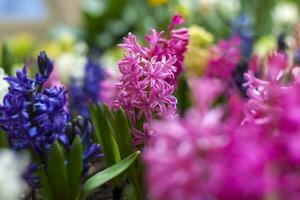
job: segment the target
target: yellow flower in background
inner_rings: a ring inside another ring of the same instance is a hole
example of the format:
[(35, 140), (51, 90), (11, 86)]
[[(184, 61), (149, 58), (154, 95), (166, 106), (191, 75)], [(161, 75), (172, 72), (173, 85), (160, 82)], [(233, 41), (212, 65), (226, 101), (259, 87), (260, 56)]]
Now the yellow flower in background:
[(48, 56), (52, 58), (53, 59), (57, 58), (62, 52), (61, 48), (60, 48), (59, 44), (58, 44), (54, 42), (47, 42), (43, 44), (39, 47), (39, 50), (36, 50), (37, 51), (36, 53), (37, 55), (38, 51), (41, 49), (47, 52)]
[(192, 12), (190, 8), (191, 7), (189, 7), (183, 3), (178, 3), (175, 8), (175, 11), (180, 14), (180, 15), (186, 19), (188, 19), (190, 16)]
[(29, 57), (35, 45), (34, 43), (35, 43), (32, 35), (28, 33), (23, 33), (21, 34), (8, 39), (8, 43), (7, 44), (10, 51), (13, 55), (15, 60), (16, 59), (18, 61), (23, 61), (23, 59)]
[(61, 50), (66, 51), (73, 51), (74, 47), (76, 43), (76, 39), (74, 35), (72, 33), (68, 32), (64, 32), (59, 35), (59, 37), (55, 38), (55, 42), (60, 46)]
[(167, 1), (169, 0), (148, 0), (148, 2), (151, 6), (155, 7), (164, 5), (169, 2)]
[(270, 35), (268, 36), (264, 36), (262, 37), (255, 43), (254, 48), (254, 54), (257, 54), (262, 57), (266, 55), (270, 50), (274, 50), (276, 47), (276, 38), (274, 36)]
[(204, 74), (208, 62), (209, 56), (209, 51), (208, 49), (204, 49), (192, 46), (190, 46), (185, 56), (185, 61), (184, 61), (187, 73), (199, 76)]
[(49, 41), (44, 42), (44, 43), (39, 46), (38, 51), (42, 50), (41, 49), (46, 51), (49, 56), (53, 59), (54, 59), (58, 58), (61, 54), (69, 52), (86, 53), (87, 49), (88, 48), (86, 44), (82, 42), (77, 42), (75, 36), (70, 33), (62, 33), (64, 34), (60, 34), (59, 37), (57, 37)]
[(212, 34), (206, 31), (205, 29), (195, 25), (192, 25), (189, 29), (189, 37), (190, 35), (189, 45), (196, 46), (202, 48), (206, 48), (211, 45), (214, 39)]
[(190, 74), (198, 75), (202, 75), (205, 71), (208, 62), (209, 56), (209, 48), (213, 41), (214, 40), (213, 35), (208, 32), (204, 29), (198, 26), (194, 25), (192, 25), (189, 29), (190, 40), (189, 41), (188, 49), (185, 55), (185, 59), (184, 63), (187, 71)]

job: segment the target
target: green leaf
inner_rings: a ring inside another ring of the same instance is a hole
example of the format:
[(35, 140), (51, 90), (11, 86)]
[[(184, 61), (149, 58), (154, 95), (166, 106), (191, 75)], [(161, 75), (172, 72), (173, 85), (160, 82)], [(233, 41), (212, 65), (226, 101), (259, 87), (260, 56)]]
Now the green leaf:
[(111, 112), (110, 111), (107, 105), (104, 104), (103, 106), (104, 116), (106, 117), (108, 125), (110, 126), (108, 127), (112, 129), (112, 131), (114, 131), (115, 123), (115, 119)]
[(46, 173), (43, 167), (42, 167), (38, 169), (37, 173), (41, 178), (42, 187), (39, 190), (43, 200), (54, 200), (51, 194), (50, 188), (49, 185), (49, 181)]
[(117, 144), (107, 123), (102, 106), (98, 105), (95, 105), (91, 104), (90, 107), (91, 119), (94, 127), (95, 133), (95, 138), (96, 142), (100, 144), (102, 148), (102, 150), (105, 156), (104, 156), (107, 166), (110, 166), (114, 164), (120, 160), (120, 155), (119, 150)]
[(129, 128), (129, 124), (126, 116), (122, 108), (121, 108), (115, 113), (114, 114), (110, 112), (109, 108), (105, 105), (103, 107), (105, 118), (106, 116), (107, 123), (118, 145), (121, 156), (123, 158), (127, 156), (132, 152), (131, 149), (131, 134)]
[(6, 43), (4, 43), (2, 44), (1, 55), (2, 53), (1, 57), (2, 61), (1, 62), (1, 66), (7, 75), (12, 75), (12, 61), (11, 54)]
[(269, 34), (272, 30), (273, 23), (272, 16), (271, 12), (275, 4), (274, 4), (276, 0), (266, 0), (262, 1), (260, 0), (256, 0), (252, 10), (254, 14), (255, 23), (255, 27), (256, 37)]
[(0, 131), (0, 148), (8, 148), (9, 147), (8, 140), (6, 133), (5, 133), (2, 131)]
[(77, 135), (74, 140), (72, 145), (70, 153), (67, 167), (68, 173), (68, 180), (69, 184), (70, 192), (71, 199), (75, 199), (78, 193), (79, 186), (82, 173), (83, 169), (83, 161), (82, 156), (83, 150), (80, 136)]
[(183, 75), (179, 76), (178, 86), (175, 95), (177, 97), (178, 101), (178, 109), (181, 115), (183, 115), (187, 109), (191, 106), (191, 99), (189, 95), (189, 88), (186, 79), (184, 75)]
[(131, 143), (131, 134), (130, 132), (128, 120), (124, 111), (121, 107), (116, 113), (115, 118), (115, 131), (116, 135), (118, 138), (120, 150), (122, 158), (126, 157), (127, 156), (132, 152)]
[(108, 0), (107, 12), (110, 17), (119, 17), (122, 13), (127, 1), (128, 0)]
[[(122, 158), (123, 158), (129, 155), (132, 150), (131, 149), (131, 134), (129, 128), (129, 124), (126, 116), (123, 110), (121, 109), (116, 112), (113, 116), (108, 107), (104, 104), (104, 113), (105, 115), (110, 128), (118, 144), (119, 149), (121, 153)], [(139, 178), (138, 179), (136, 168), (133, 164), (128, 170), (128, 177), (129, 181), (133, 184), (135, 192), (135, 194), (137, 199), (142, 199), (142, 191)]]
[(60, 144), (56, 141), (53, 144), (49, 157), (48, 162), (48, 169), (47, 173), (49, 182), (50, 189), (54, 199), (61, 199), (68, 200), (69, 198), (69, 188), (67, 175), (67, 171), (64, 163), (65, 159), (63, 150)]
[(138, 167), (134, 165), (133, 165), (131, 166), (130, 166), (127, 173), (128, 173), (128, 178), (133, 187), (135, 194), (135, 198), (139, 200), (142, 200), (143, 198), (143, 194), (141, 180), (139, 179), (138, 172)]
[(127, 170), (135, 161), (140, 153), (139, 151), (133, 153), (132, 154), (119, 162), (108, 168), (96, 174), (88, 179), (85, 183), (83, 187), (83, 195), (84, 199), (86, 197), (93, 192), (96, 188), (113, 179), (119, 175)]
[[(104, 104), (103, 107), (104, 116), (109, 129), (114, 137), (116, 142), (117, 142), (118, 147), (120, 148), (121, 139), (119, 137), (116, 133), (116, 126), (115, 117), (110, 111), (107, 105)], [(121, 149), (118, 150), (121, 152)]]

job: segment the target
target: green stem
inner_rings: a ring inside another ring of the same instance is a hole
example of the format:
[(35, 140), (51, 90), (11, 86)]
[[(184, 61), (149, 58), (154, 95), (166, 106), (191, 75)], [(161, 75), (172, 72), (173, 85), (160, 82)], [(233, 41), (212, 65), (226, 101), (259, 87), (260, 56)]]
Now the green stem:
[(134, 188), (135, 195), (137, 200), (142, 200), (144, 199), (143, 192), (142, 187), (141, 189), (142, 184), (141, 181), (137, 175), (138, 171), (138, 166), (134, 165), (128, 169), (129, 180), (132, 184)]

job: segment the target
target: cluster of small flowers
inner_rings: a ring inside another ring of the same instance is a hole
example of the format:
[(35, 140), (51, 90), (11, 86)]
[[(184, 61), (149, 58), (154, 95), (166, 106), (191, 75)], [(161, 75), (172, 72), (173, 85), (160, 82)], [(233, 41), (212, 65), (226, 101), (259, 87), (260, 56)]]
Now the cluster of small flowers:
[[(157, 122), (152, 122), (151, 127), (156, 133), (152, 138), (144, 153), (144, 159), (146, 163), (150, 197), (155, 200), (166, 199), (186, 199), (190, 200), (199, 199), (277, 199), (284, 199), (293, 200), (299, 198), (300, 158), (299, 154), (300, 134), (300, 120), (299, 116), (300, 102), (300, 97), (297, 91), (300, 89), (299, 68), (294, 68), (291, 72), (287, 67), (287, 56), (279, 53), (273, 53), (268, 57), (267, 68), (267, 74), (259, 79), (254, 76), (254, 72), (250, 72), (245, 75), (247, 80), (246, 86), (249, 99), (246, 103), (236, 95), (231, 96), (227, 106), (223, 105), (212, 107), (212, 102), (225, 87), (217, 81), (208, 78), (200, 80), (198, 84), (194, 84), (193, 92), (195, 96), (196, 105), (182, 118)], [(290, 76), (292, 71), (293, 81), (287, 81), (284, 77)], [(244, 121), (240, 116), (245, 114)]]
[(26, 66), (21, 70), (16, 72), (16, 77), (6, 77), (5, 79), (9, 84), (8, 92), (3, 99), (3, 103), (0, 107), (1, 115), (1, 126), (8, 134), (10, 145), (16, 150), (27, 148), (31, 148), (40, 154), (51, 145), (54, 140), (59, 138), (64, 142), (64, 137), (63, 133), (65, 124), (68, 120), (69, 116), (65, 109), (66, 99), (66, 93), (63, 88), (54, 87), (52, 88), (43, 89), (43, 85), (52, 71), (53, 65), (44, 52), (42, 52), (38, 58), (38, 63), (40, 70), (35, 79), (28, 78)]
[(300, 107), (300, 97), (298, 92), (300, 88), (300, 78), (299, 67), (292, 66), (293, 68), (289, 68), (287, 55), (280, 53), (273, 52), (269, 54), (267, 61), (267, 70), (265, 75), (261, 75), (259, 79), (254, 76), (255, 72), (251, 71), (245, 75), (247, 81), (244, 85), (248, 88), (247, 93), (250, 98), (246, 104), (244, 124), (259, 127), (262, 131), (258, 142), (262, 145), (262, 147), (268, 154), (267, 161), (268, 167), (273, 179), (272, 185), (280, 199), (298, 199), (300, 186), (297, 181), (300, 177), (300, 172), (299, 168), (300, 160), (299, 152), (300, 136), (300, 117), (299, 113)]
[(91, 61), (89, 61), (85, 66), (85, 71), (84, 76), (81, 81), (81, 79), (71, 78), (70, 83), (69, 90), (70, 104), (69, 106), (73, 112), (78, 112), (75, 114), (79, 114), (86, 118), (90, 118), (89, 111), (89, 103), (93, 102), (97, 103), (100, 99), (99, 93), (101, 93), (100, 83), (103, 79), (104, 77), (102, 69), (100, 65), (96, 64)]
[[(289, 94), (292, 88), (297, 86), (297, 81), (284, 85), (281, 83), (284, 75), (284, 72), (287, 67), (288, 63), (286, 55), (274, 52), (268, 55), (268, 66), (266, 74), (262, 77), (260, 79), (255, 77), (255, 71), (251, 70), (244, 75), (247, 81), (244, 85), (247, 89), (247, 96), (250, 97), (246, 109), (245, 113), (246, 117), (244, 121), (245, 122), (249, 121), (257, 124), (261, 124), (274, 123), (275, 126), (279, 122), (276, 118), (284, 111), (282, 105), (282, 101), (286, 96), (285, 92)], [(294, 73), (294, 79), (297, 79), (297, 75), (298, 74)], [(260, 67), (255, 66), (251, 68), (256, 69)], [(259, 62), (255, 62), (254, 65), (259, 65)], [(296, 72), (298, 68), (294, 68), (294, 72)], [(287, 114), (285, 111), (285, 115)]]
[[(40, 159), (40, 163), (33, 163), (25, 176), (28, 184), (33, 187), (39, 187), (40, 183), (39, 178), (31, 175), (39, 166), (39, 164), (46, 162), (48, 154), (52, 147), (53, 141), (58, 140), (69, 150), (75, 135), (79, 135), (82, 139), (85, 150), (83, 154), (83, 158), (85, 162), (85, 166), (88, 166), (88, 159), (99, 155), (99, 144), (92, 144), (92, 128), (91, 124), (86, 125), (80, 119), (80, 126), (74, 129), (66, 129), (70, 116), (66, 108), (66, 92), (63, 87), (56, 87), (44, 88), (44, 84), (48, 79), (53, 69), (53, 64), (44, 51), (38, 57), (39, 74), (37, 72), (35, 79), (28, 78), (26, 67), (25, 65), (22, 70), (17, 71), (16, 77), (9, 76), (4, 79), (9, 83), (8, 92), (4, 97), (3, 101), (0, 105), (0, 119), (1, 127), (7, 135), (10, 146), (14, 150), (22, 150), (26, 149), (34, 152)], [(73, 126), (72, 122), (69, 126)]]
[[(222, 89), (220, 83), (207, 79), (197, 83), (198, 88), (194, 92), (197, 102), (197, 106), (186, 115), (187, 117), (183, 119), (171, 119), (166, 121), (154, 122), (151, 126), (155, 133), (152, 139), (151, 144), (147, 146), (144, 152), (144, 158), (146, 162), (147, 170), (147, 174), (150, 195), (151, 199), (208, 199), (213, 185), (220, 180), (220, 176), (222, 173), (221, 165), (217, 165), (218, 157), (213, 160), (213, 154), (217, 157), (217, 150), (225, 147), (223, 135), (220, 131), (220, 120), (222, 116), (222, 110), (218, 108), (211, 110), (208, 109), (209, 104), (212, 99), (219, 94)], [(205, 97), (201, 96), (203, 91), (205, 95)], [(206, 156), (201, 159), (201, 155)], [(204, 92), (202, 89), (209, 92)], [(160, 176), (164, 174), (167, 176)]]
[[(158, 117), (173, 116), (176, 111), (176, 98), (172, 95), (175, 89), (175, 84), (177, 79), (177, 75), (183, 70), (183, 55), (186, 50), (188, 41), (188, 32), (186, 28), (174, 29), (177, 25), (183, 23), (183, 19), (178, 15), (174, 16), (171, 24), (169, 28), (170, 33), (170, 37), (166, 39), (162, 37), (163, 32), (157, 32), (153, 29), (150, 35), (146, 36), (149, 47), (139, 45), (136, 40), (136, 37), (130, 33), (127, 38), (125, 38), (124, 43), (120, 45), (124, 50), (124, 58), (118, 63), (121, 74), (120, 82), (117, 85), (118, 95), (117, 99), (114, 103), (114, 108), (122, 107), (126, 112), (131, 122), (133, 127), (136, 127), (139, 119), (145, 118), (146, 122), (158, 116)], [(149, 136), (146, 130), (139, 131), (135, 128), (134, 135), (137, 136), (133, 139), (141, 138), (134, 142), (137, 143), (141, 143), (145, 138)], [(143, 136), (138, 136), (141, 132)]]
[(210, 51), (210, 58), (208, 62), (207, 70), (206, 71), (206, 75), (213, 78), (218, 78), (223, 80), (226, 81), (230, 80), (232, 78), (232, 74), (233, 72), (240, 60), (241, 55), (240, 48), (240, 38), (237, 36), (233, 36), (232, 38), (228, 40), (229, 41), (223, 40), (219, 41), (217, 45), (213, 46)]
[(203, 75), (207, 66), (207, 65), (209, 58), (209, 50), (212, 44), (214, 39), (213, 35), (203, 28), (196, 25), (193, 25), (189, 27), (189, 40), (188, 49), (185, 55), (184, 63), (185, 65), (185, 70), (188, 74), (195, 75)]

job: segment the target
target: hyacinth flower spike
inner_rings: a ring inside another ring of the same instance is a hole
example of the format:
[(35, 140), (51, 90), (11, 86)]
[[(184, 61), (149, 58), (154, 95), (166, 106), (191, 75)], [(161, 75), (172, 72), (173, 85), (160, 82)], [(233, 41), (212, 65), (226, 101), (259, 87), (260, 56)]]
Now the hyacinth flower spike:
[(163, 33), (152, 29), (149, 35), (145, 36), (148, 46), (143, 46), (138, 43), (135, 35), (130, 33), (124, 39), (124, 43), (120, 45), (124, 52), (124, 58), (118, 63), (121, 74), (120, 81), (116, 86), (118, 94), (113, 106), (116, 109), (122, 107), (131, 123), (133, 139), (133, 147), (148, 141), (149, 135), (148, 131), (144, 129), (151, 120), (155, 118), (173, 118), (176, 114), (176, 108), (177, 100), (173, 95), (176, 88), (177, 80), (179, 74), (183, 69), (183, 64), (184, 54), (187, 48), (188, 40), (188, 30), (184, 28), (175, 29), (176, 27), (184, 22), (183, 18), (179, 15), (175, 15), (169, 27), (169, 33), (168, 37), (164, 38)]
[[(32, 163), (24, 175), (27, 182), (31, 187), (40, 189), (41, 193), (45, 198), (64, 199), (75, 199), (79, 195), (78, 190), (80, 186), (81, 177), (88, 172), (91, 165), (90, 161), (101, 157), (99, 145), (93, 143), (92, 138), (93, 128), (91, 123), (80, 117), (70, 122), (70, 115), (66, 107), (67, 98), (66, 92), (63, 87), (53, 87), (45, 88), (44, 85), (48, 79), (53, 69), (53, 63), (47, 56), (45, 52), (41, 52), (38, 58), (38, 67), (39, 71), (36, 75), (34, 79), (28, 77), (26, 65), (22, 70), (17, 71), (16, 77), (10, 76), (5, 78), (9, 85), (8, 92), (4, 97), (3, 101), (0, 106), (0, 110), (1, 114), (0, 118), (1, 128), (7, 135), (10, 147), (15, 151), (24, 150), (31, 152), (32, 156)], [(44, 191), (51, 190), (51, 195)]]
[(94, 63), (94, 62), (90, 60), (85, 64), (84, 77), (81, 79), (71, 78), (70, 82), (69, 91), (70, 104), (69, 106), (71, 110), (73, 115), (75, 114), (79, 114), (85, 117), (86, 118), (90, 118), (89, 110), (89, 106), (90, 102), (97, 103), (102, 100), (101, 99), (99, 95), (102, 89), (100, 84), (104, 78), (103, 71), (102, 67), (98, 64)]
[[(299, 150), (300, 138), (300, 123), (299, 112), (300, 108), (299, 83), (299, 69), (295, 68), (286, 73), (286, 59), (283, 54), (275, 53), (268, 57), (266, 76), (256, 77), (252, 71), (245, 74), (247, 81), (246, 85), (248, 97), (245, 104), (236, 101), (234, 105), (226, 104), (221, 107), (213, 107), (209, 104), (224, 88), (222, 84), (211, 79), (203, 80), (197, 84), (193, 84), (196, 105), (182, 118), (167, 120), (153, 121), (150, 127), (155, 133), (150, 140), (152, 141), (144, 150), (144, 159), (146, 163), (146, 176), (149, 187), (149, 198), (155, 200), (176, 200), (217, 199), (221, 200), (236, 199), (284, 199), (291, 200), (299, 198), (299, 182), (300, 172), (298, 167), (300, 162)], [(227, 106), (226, 110), (236, 108), (241, 112), (224, 112)], [(243, 124), (238, 123), (242, 114)], [(284, 78), (292, 75), (293, 79)]]

